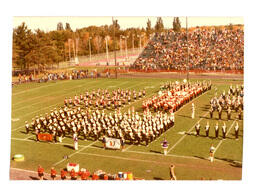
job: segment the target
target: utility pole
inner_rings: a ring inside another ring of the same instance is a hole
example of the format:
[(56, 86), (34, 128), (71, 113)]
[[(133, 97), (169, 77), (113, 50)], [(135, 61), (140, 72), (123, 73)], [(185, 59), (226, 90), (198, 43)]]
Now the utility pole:
[(71, 66), (71, 50), (70, 47), (71, 49), (70, 44), (71, 39), (68, 39), (69, 49), (69, 63)]
[(90, 41), (92, 38), (93, 37), (89, 37), (89, 51), (90, 61), (91, 63), (91, 46)]
[(123, 55), (122, 52), (122, 42), (121, 38), (122, 40), (122, 35), (120, 35), (120, 49), (121, 57)]
[(113, 16), (112, 18), (114, 31), (114, 51), (115, 65), (115, 76), (117, 80), (117, 70), (116, 55), (116, 42), (115, 31), (117, 24), (118, 20), (113, 20)]
[(134, 55), (134, 34), (132, 34), (132, 45), (133, 51), (132, 49)]
[(108, 59), (108, 42), (107, 44), (108, 40), (108, 37), (106, 35), (105, 39), (106, 43), (106, 52), (107, 64), (109, 60)]
[(189, 59), (189, 55), (188, 40), (188, 26), (187, 15), (186, 18), (186, 36), (187, 40), (186, 38), (187, 46), (187, 62), (186, 60), (187, 64), (187, 83), (189, 80), (189, 64), (188, 66)]

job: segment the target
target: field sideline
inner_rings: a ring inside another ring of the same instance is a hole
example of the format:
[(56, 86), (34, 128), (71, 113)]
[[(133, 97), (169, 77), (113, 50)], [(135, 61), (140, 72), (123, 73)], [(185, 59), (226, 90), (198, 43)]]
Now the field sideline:
[[(202, 178), (209, 179), (215, 179), (238, 180), (242, 178), (242, 160), (243, 138), (243, 121), (239, 121), (240, 133), (239, 140), (234, 140), (234, 120), (236, 117), (236, 113), (232, 113), (232, 120), (227, 121), (226, 112), (223, 112), (223, 120), (221, 121), (217, 120), (217, 113), (214, 113), (214, 119), (209, 119), (209, 99), (214, 96), (216, 86), (218, 94), (228, 89), (230, 84), (235, 85), (239, 85), (243, 84), (243, 80), (212, 80), (213, 86), (211, 91), (208, 91), (190, 102), (175, 113), (175, 126), (171, 128), (158, 139), (150, 143), (148, 147), (126, 144), (125, 152), (109, 150), (103, 150), (101, 141), (87, 141), (79, 140), (79, 151), (73, 151), (73, 140), (69, 136), (64, 139), (63, 143), (53, 144), (41, 142), (36, 144), (34, 134), (25, 134), (24, 129), (26, 120), (30, 122), (34, 116), (51, 112), (50, 110), (63, 105), (65, 97), (73, 97), (77, 94), (84, 93), (85, 90), (102, 89), (108, 88), (110, 91), (117, 88), (138, 90), (146, 88), (146, 97), (150, 97), (157, 93), (161, 84), (166, 81), (175, 81), (174, 79), (140, 78), (134, 78), (104, 79), (89, 79), (79, 80), (50, 82), (41, 84), (37, 83), (24, 84), (13, 86), (12, 93), (12, 114), (11, 147), (10, 164), (11, 168), (17, 168), (35, 171), (40, 163), (49, 174), (51, 166), (55, 166), (59, 174), (60, 169), (66, 167), (67, 162), (74, 162), (79, 163), (81, 167), (85, 168), (92, 172), (98, 169), (114, 174), (120, 171), (132, 171), (134, 176), (150, 180), (165, 180), (169, 179), (169, 166), (171, 163), (176, 165), (175, 171), (178, 179), (183, 180), (198, 180)], [(227, 126), (228, 134), (226, 140), (217, 139), (213, 138), (214, 134), (213, 126), (219, 121), (220, 126), (225, 122)], [(217, 147), (215, 163), (211, 163), (207, 159), (209, 155), (209, 149), (211, 144)], [(168, 155), (164, 157), (160, 143), (164, 137), (166, 137), (170, 145), (168, 149)], [(143, 99), (124, 107), (120, 110), (127, 111), (129, 107), (134, 106), (136, 111), (142, 112), (141, 106)], [(15, 162), (11, 160), (14, 154), (20, 153), (25, 155), (25, 162)], [(201, 125), (201, 136), (197, 138), (194, 134), (194, 126), (198, 121)], [(209, 138), (204, 137), (204, 129), (208, 119), (211, 127)], [(196, 118), (191, 120), (191, 105), (193, 101), (196, 108)], [(68, 160), (63, 158), (66, 155), (70, 156)], [(192, 82), (197, 80), (193, 78)]]

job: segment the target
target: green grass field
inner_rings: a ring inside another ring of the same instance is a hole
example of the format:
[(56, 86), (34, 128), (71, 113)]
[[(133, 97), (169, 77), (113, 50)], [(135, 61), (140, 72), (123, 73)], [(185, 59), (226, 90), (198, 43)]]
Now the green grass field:
[[(53, 144), (44, 142), (35, 143), (35, 135), (31, 134), (25, 134), (25, 120), (31, 122), (31, 119), (37, 115), (44, 114), (59, 106), (63, 106), (65, 97), (74, 97), (75, 94), (100, 88), (112, 90), (117, 88), (138, 90), (146, 88), (146, 97), (150, 97), (157, 93), (161, 84), (166, 81), (172, 81), (169, 79), (129, 79), (122, 78), (118, 79), (90, 79), (67, 81), (61, 81), (38, 84), (40, 83), (23, 84), (13, 87), (12, 92), (12, 119), (10, 167), (36, 171), (39, 164), (45, 168), (45, 172), (50, 172), (50, 168), (54, 165), (59, 174), (61, 168), (65, 168), (68, 162), (74, 162), (79, 163), (81, 167), (85, 168), (92, 172), (99, 169), (113, 174), (121, 171), (125, 172), (128, 171), (132, 172), (134, 176), (150, 180), (165, 180), (169, 179), (169, 164), (176, 164), (175, 172), (179, 180), (190, 180), (213, 179), (238, 180), (242, 178), (243, 125), (243, 121), (239, 121), (240, 130), (239, 140), (235, 140), (234, 131), (234, 120), (237, 114), (233, 112), (231, 116), (232, 120), (228, 121), (225, 111), (223, 114), (223, 120), (221, 121), (217, 120), (217, 113), (214, 113), (214, 119), (208, 119), (209, 99), (214, 96), (216, 86), (219, 93), (228, 89), (230, 84), (243, 84), (244, 81), (212, 80), (213, 86), (212, 90), (191, 101), (175, 113), (175, 126), (171, 128), (158, 139), (150, 143), (148, 147), (132, 145), (127, 144), (124, 152), (117, 150), (103, 150), (101, 141), (87, 141), (79, 140), (79, 151), (73, 151), (73, 139), (67, 136), (62, 143)], [(220, 126), (225, 122), (227, 126), (228, 134), (226, 140), (216, 139), (212, 137), (206, 138), (204, 130), (207, 120), (211, 125), (210, 136), (214, 136), (213, 126), (218, 121)], [(168, 155), (164, 157), (160, 143), (165, 136), (169, 142)], [(122, 108), (122, 111), (127, 111), (129, 107), (134, 106), (137, 111), (142, 112), (141, 106), (143, 99)], [(208, 159), (211, 144), (218, 148), (215, 154), (215, 160), (212, 164)], [(200, 121), (201, 127), (201, 137), (194, 136), (194, 127), (197, 121)], [(25, 158), (25, 162), (16, 162), (12, 160), (13, 154), (24, 154)], [(196, 108), (196, 118), (191, 120), (191, 105), (193, 101)], [(63, 155), (69, 155), (69, 160), (63, 159)]]

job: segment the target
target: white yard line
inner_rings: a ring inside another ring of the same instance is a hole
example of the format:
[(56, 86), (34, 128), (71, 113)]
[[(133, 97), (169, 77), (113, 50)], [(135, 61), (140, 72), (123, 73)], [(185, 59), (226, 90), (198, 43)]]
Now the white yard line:
[[(46, 108), (54, 107), (55, 105), (55, 107), (59, 104), (61, 103), (56, 103), (58, 104), (54, 104), (43, 108), (38, 110), (32, 111), (34, 112), (26, 113), (27, 114), (22, 117), (27, 116), (31, 114), (36, 113)], [(12, 130), (13, 131), (19, 130), (21, 128), (25, 126), (23, 125), (19, 127)], [(93, 87), (88, 89), (91, 89), (96, 86), (91, 86)]]
[(131, 158), (122, 157), (118, 156), (104, 155), (100, 154), (88, 153), (84, 153), (80, 152), (79, 154), (83, 154), (88, 155), (101, 157), (108, 158), (112, 158), (122, 160), (137, 161), (144, 162), (155, 163), (159, 164), (160, 162), (148, 160), (139, 159)]
[[(127, 151), (123, 151), (123, 152), (128, 153), (143, 154), (148, 155), (152, 155), (163, 156), (172, 157), (181, 158), (192, 159), (201, 160), (203, 159), (191, 156), (178, 155), (172, 154), (168, 154), (166, 155), (158, 153), (148, 152), (136, 151), (132, 151), (127, 149)], [(80, 150), (81, 151), (87, 148), (97, 149), (100, 150), (104, 150), (98, 147), (90, 146), (94, 144), (93, 143), (98, 142), (96, 141), (92, 143), (88, 145), (79, 145), (77, 146), (84, 148)], [(16, 140), (30, 142), (36, 142), (32, 140), (31, 140), (16, 138), (11, 138), (12, 140)], [(72, 146), (72, 144), (66, 143), (54, 143), (57, 145), (67, 145)], [(217, 159), (214, 160), (221, 162), (227, 162), (222, 160)], [(235, 162), (241, 163), (243, 163), (239, 161), (237, 161)], [(205, 160), (207, 160), (208, 161), (206, 157)], [(77, 150), (76, 154), (78, 152)], [(78, 153), (81, 154), (80, 152)], [(65, 160), (60, 160), (63, 161)]]
[[(27, 138), (10, 138), (13, 140), (23, 141), (30, 142), (36, 142), (33, 140), (29, 140), (27, 139), (33, 136), (31, 136)], [(71, 146), (74, 144), (67, 143), (61, 142), (63, 143), (51, 143), (49, 144), (60, 145), (67, 145)], [(77, 145), (80, 147), (86, 147), (86, 145)]]
[[(168, 153), (176, 147), (187, 135), (186, 133), (185, 135), (183, 135), (170, 149), (166, 152)], [(200, 121), (204, 118), (200, 118), (190, 129), (187, 133), (190, 133), (194, 128), (197, 123), (202, 122)], [(204, 117), (208, 114), (208, 110), (203, 116)]]
[(134, 145), (131, 145), (129, 146), (123, 150), (125, 152), (126, 151)]
[[(224, 140), (221, 140), (216, 147), (214, 152), (215, 154), (217, 150), (220, 146)], [(235, 122), (236, 121), (234, 121), (228, 130), (226, 136), (227, 136), (229, 132), (232, 128)]]
[[(17, 109), (17, 110), (13, 109), (12, 112), (16, 112), (21, 109), (22, 109), (33, 106), (34, 105), (36, 105), (44, 103), (45, 102), (38, 102), (31, 105), (28, 105)], [(80, 85), (78, 86), (66, 89), (63, 90), (75, 89), (78, 88), (82, 88), (82, 85)], [(66, 92), (68, 93), (64, 93), (56, 97), (62, 97), (64, 95), (70, 94), (70, 92)], [(94, 85), (89, 88), (86, 89), (89, 90), (87, 89), (92, 89), (97, 86), (98, 86), (98, 83), (95, 84), (97, 85)], [(111, 82), (113, 81), (109, 81), (107, 82)], [(46, 103), (49, 101), (45, 101)], [(63, 99), (63, 101), (62, 104), (64, 101)], [(55, 105), (57, 105), (56, 103)]]
[[(69, 157), (69, 158), (78, 153), (89, 147), (97, 142), (99, 142), (97, 141), (99, 140), (95, 141), (86, 146), (85, 146), (79, 150), (67, 156)], [(63, 159), (58, 162), (52, 165), (55, 166), (61, 163), (67, 159)]]
[[(56, 91), (53, 93), (52, 93), (45, 95), (38, 96), (31, 98), (33, 99), (28, 99), (24, 101), (18, 102), (17, 101), (14, 105), (13, 103), (13, 107), (16, 105), (23, 103), (29, 100), (29, 101), (39, 98), (44, 97), (55, 94), (56, 92), (60, 92), (64, 90), (62, 89), (63, 90)], [(91, 81), (87, 83), (86, 84), (86, 85), (94, 82), (98, 82), (94, 80), (95, 81)], [(82, 84), (78, 84), (80, 85), (75, 85), (76, 87), (74, 88), (81, 87)], [(65, 89), (66, 90), (73, 89), (74, 87), (73, 85), (73, 87)]]
[[(62, 90), (58, 91), (54, 91), (54, 93), (52, 93), (45, 95), (41, 96), (37, 96), (32, 99), (29, 99), (29, 101), (40, 98), (45, 97), (47, 97), (51, 95), (54, 95), (55, 98), (56, 96), (55, 97), (55, 93), (58, 92), (62, 92), (63, 90), (62, 88)], [(16, 109), (11, 110), (14, 111), (15, 111), (15, 112), (28, 107), (32, 107), (31, 106), (43, 103), (45, 102), (36, 102), (36, 103), (29, 105), (21, 107), (15, 110)], [(83, 86), (80, 84), (75, 86), (74, 86), (70, 88), (64, 89), (65, 90), (76, 89), (76, 88), (80, 88)], [(56, 97), (58, 97), (60, 97), (69, 93), (63, 93), (60, 95)], [(13, 104), (12, 108), (14, 108), (15, 108)], [(92, 81), (95, 82), (97, 81)], [(44, 101), (47, 102), (49, 101)], [(20, 102), (23, 103), (25, 102)]]

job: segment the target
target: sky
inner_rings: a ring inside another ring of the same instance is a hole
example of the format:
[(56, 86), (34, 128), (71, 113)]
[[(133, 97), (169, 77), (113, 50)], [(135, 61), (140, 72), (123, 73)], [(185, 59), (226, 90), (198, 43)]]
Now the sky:
[[(29, 29), (34, 30), (39, 28), (40, 29), (46, 31), (56, 30), (57, 23), (62, 22), (64, 27), (66, 23), (69, 23), (71, 27), (74, 31), (78, 28), (88, 27), (92, 25), (99, 26), (107, 24), (108, 25), (112, 24), (112, 17), (108, 16), (104, 17), (103, 16), (97, 17), (93, 17), (71, 16), (73, 17), (64, 16), (60, 17), (56, 16), (51, 17), (45, 16), (40, 17), (36, 16), (24, 16), (20, 17), (13, 17), (13, 26), (14, 28), (18, 26), (23, 22), (27, 25)], [(207, 25), (207, 26), (216, 25), (227, 25), (231, 23), (234, 24), (244, 24), (244, 20), (243, 17), (194, 17), (196, 16), (190, 17), (188, 15), (188, 27), (202, 26)], [(149, 18), (151, 21), (151, 25), (153, 28), (156, 22), (157, 18), (152, 16), (146, 17), (138, 16), (140, 17), (114, 17), (114, 19), (118, 20), (118, 23), (122, 29), (133, 27), (137, 28), (138, 27), (142, 28), (142, 27), (146, 28), (146, 24)], [(172, 28), (173, 17), (162, 17), (165, 28)], [(184, 27), (186, 26), (186, 17), (179, 17), (181, 22), (181, 26)]]

